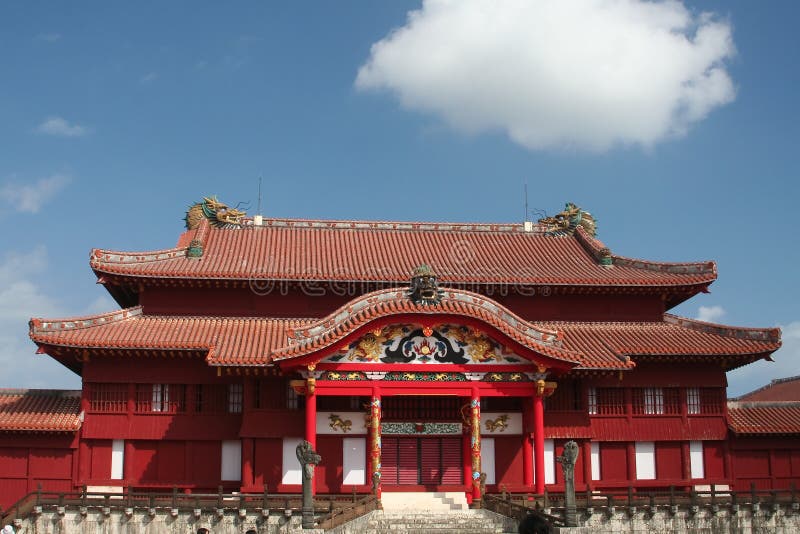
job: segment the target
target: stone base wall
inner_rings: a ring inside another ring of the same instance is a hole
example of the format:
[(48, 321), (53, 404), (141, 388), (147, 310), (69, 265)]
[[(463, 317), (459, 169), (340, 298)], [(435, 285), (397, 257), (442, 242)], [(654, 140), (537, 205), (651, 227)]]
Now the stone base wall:
[(791, 505), (769, 506), (762, 505), (753, 509), (749, 506), (742, 506), (737, 509), (725, 507), (715, 512), (707, 508), (700, 508), (695, 512), (683, 507), (673, 511), (667, 507), (659, 508), (653, 513), (647, 511), (618, 508), (611, 514), (606, 510), (596, 510), (591, 515), (579, 512), (579, 523), (581, 527), (567, 527), (555, 528), (556, 532), (566, 534), (600, 534), (624, 532), (648, 534), (690, 533), (717, 534), (773, 534), (800, 533), (800, 512), (793, 510)]
[(301, 514), (290, 516), (274, 514), (263, 516), (257, 512), (237, 513), (227, 512), (221, 516), (205, 512), (195, 516), (195, 513), (181, 510), (174, 514), (169, 511), (156, 510), (154, 514), (136, 510), (128, 514), (122, 511), (111, 510), (106, 515), (101, 511), (89, 510), (84, 516), (78, 511), (67, 510), (62, 514), (47, 512), (31, 516), (14, 524), (15, 534), (198, 534), (199, 529), (206, 529), (211, 534), (285, 534), (292, 533), (321, 534), (325, 531), (318, 529), (301, 529)]

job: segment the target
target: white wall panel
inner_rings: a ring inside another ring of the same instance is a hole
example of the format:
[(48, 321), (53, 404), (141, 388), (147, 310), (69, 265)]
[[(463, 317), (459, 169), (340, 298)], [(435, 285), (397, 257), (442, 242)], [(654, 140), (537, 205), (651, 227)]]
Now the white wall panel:
[(366, 440), (363, 438), (345, 438), (343, 441), (343, 485), (364, 485), (366, 480)]
[(689, 445), (690, 453), (690, 457), (691, 479), (700, 479), (705, 478), (704, 469), (703, 444), (702, 441), (690, 441)]
[(486, 484), (495, 484), (495, 440), (492, 438), (483, 438), (481, 441), (481, 471), (486, 474)]
[(124, 478), (124, 440), (112, 440), (111, 465), (111, 479), (119, 480)]
[(655, 451), (654, 442), (635, 442), (636, 478), (640, 480), (651, 480), (656, 478), (656, 474)]
[(296, 448), (302, 440), (301, 438), (283, 438), (282, 465), (282, 484), (302, 484), (302, 477), (301, 468), (296, 453)]
[(226, 481), (237, 481), (241, 479), (241, 440), (231, 440), (229, 441), (222, 441), (221, 474), (221, 480)]

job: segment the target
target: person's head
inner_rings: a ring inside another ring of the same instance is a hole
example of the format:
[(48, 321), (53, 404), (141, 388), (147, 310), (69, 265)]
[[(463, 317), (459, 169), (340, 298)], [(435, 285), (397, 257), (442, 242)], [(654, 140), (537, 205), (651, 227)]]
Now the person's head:
[(518, 530), (519, 534), (551, 534), (551, 529), (549, 525), (544, 519), (537, 515), (529, 514), (520, 524)]

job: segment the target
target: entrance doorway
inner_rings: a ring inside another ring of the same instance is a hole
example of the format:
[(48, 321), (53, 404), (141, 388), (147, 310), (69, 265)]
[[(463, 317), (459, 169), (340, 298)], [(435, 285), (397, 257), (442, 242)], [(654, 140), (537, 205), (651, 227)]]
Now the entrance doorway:
[(454, 437), (423, 436), (425, 437), (382, 437), (381, 458), (381, 481), (383, 485), (418, 486), (432, 486), (463, 485), (462, 438)]

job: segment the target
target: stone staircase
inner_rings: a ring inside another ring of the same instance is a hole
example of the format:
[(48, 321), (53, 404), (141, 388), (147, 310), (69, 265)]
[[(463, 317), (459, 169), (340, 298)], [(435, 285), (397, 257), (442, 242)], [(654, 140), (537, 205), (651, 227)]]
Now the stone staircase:
[(384, 511), (389, 512), (416, 511), (444, 511), (469, 510), (465, 494), (462, 490), (461, 492), (384, 492), (381, 497), (382, 506)]
[(384, 491), (382, 499), (383, 510), (376, 511), (329, 531), (333, 534), (489, 534), (517, 533), (517, 526), (515, 521), (486, 510), (472, 510), (468, 508), (464, 492), (413, 493), (409, 492), (388, 493)]
[(517, 531), (513, 521), (486, 510), (467, 510), (429, 511), (414, 511), (396, 512), (374, 511), (362, 527), (365, 534), (498, 534)]

